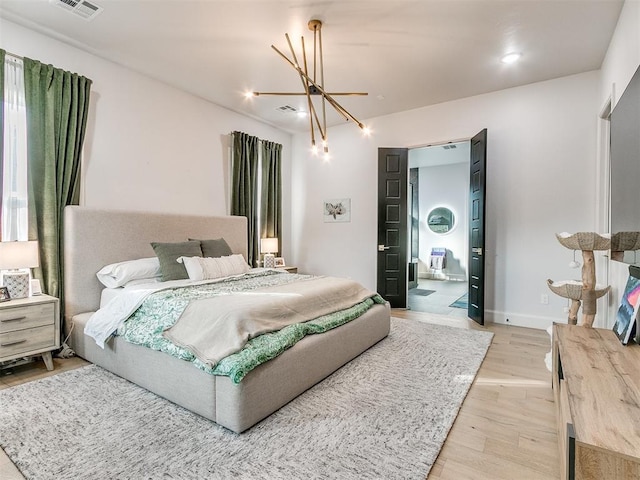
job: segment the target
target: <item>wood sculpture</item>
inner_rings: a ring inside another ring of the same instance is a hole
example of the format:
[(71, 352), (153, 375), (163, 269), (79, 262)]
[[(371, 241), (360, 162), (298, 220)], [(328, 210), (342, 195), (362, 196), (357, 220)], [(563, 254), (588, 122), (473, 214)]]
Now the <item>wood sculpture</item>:
[(574, 234), (562, 233), (555, 236), (563, 246), (572, 250), (581, 250), (583, 259), (581, 282), (571, 281), (555, 282), (547, 280), (549, 288), (558, 295), (572, 300), (568, 318), (568, 324), (577, 324), (578, 310), (582, 304), (582, 326), (592, 327), (597, 311), (597, 299), (605, 295), (609, 290), (610, 286), (602, 287), (596, 285), (596, 279), (594, 251), (609, 250), (611, 245), (610, 238), (591, 232), (581, 232)]

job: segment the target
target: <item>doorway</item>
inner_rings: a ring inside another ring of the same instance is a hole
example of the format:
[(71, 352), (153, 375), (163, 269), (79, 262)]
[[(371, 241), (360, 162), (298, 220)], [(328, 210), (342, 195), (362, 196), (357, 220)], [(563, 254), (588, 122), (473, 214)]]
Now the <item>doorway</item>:
[(410, 255), (407, 306), (411, 310), (466, 318), (468, 305), (469, 200), (470, 141), (465, 141), (408, 149), (409, 186), (408, 190), (409, 238)]
[[(408, 298), (408, 287), (419, 279), (420, 252), (411, 251), (411, 246), (417, 243), (410, 236), (413, 232), (409, 225), (418, 224), (418, 237), (421, 221), (444, 235), (451, 235), (456, 229), (455, 212), (445, 204), (429, 210), (425, 219), (419, 212), (415, 215), (415, 221), (411, 218), (409, 201), (414, 195), (409, 193), (408, 148), (391, 148), (379, 147), (378, 152), (378, 199), (377, 292), (394, 308), (407, 308)], [(486, 185), (487, 142), (487, 128), (479, 132), (467, 142), (455, 142), (469, 146), (468, 179), (468, 202), (459, 212), (467, 211), (468, 223), (458, 222), (459, 228), (468, 231), (467, 256), (458, 257), (460, 262), (467, 258), (468, 303), (467, 312), (468, 318), (484, 326), (485, 250)], [(428, 264), (430, 269), (438, 251), (430, 250)], [(447, 247), (438, 247), (443, 260), (447, 259)], [(438, 145), (445, 150), (452, 150), (450, 143)], [(441, 180), (440, 185), (451, 189), (452, 184)], [(444, 263), (440, 263), (435, 270), (444, 270)]]

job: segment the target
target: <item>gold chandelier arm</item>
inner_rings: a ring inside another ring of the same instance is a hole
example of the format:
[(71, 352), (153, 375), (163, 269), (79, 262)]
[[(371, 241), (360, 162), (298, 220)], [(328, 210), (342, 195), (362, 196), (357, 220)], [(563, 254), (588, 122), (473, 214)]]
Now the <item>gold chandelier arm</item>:
[(323, 100), (325, 100), (329, 102), (340, 115), (347, 121), (349, 120), (349, 116), (347, 114), (346, 110), (336, 101), (330, 97), (326, 96), (323, 93)]
[[(294, 68), (300, 68), (299, 65), (295, 51), (292, 46), (292, 44), (289, 36), (286, 32), (285, 35), (290, 51), (292, 55)], [(287, 58), (288, 60), (288, 57), (284, 57)]]
[[(316, 80), (317, 60), (316, 35), (317, 36), (318, 31), (318, 27), (314, 26), (313, 30), (314, 34), (314, 47), (313, 68), (313, 77), (314, 83)], [(320, 57), (321, 59), (322, 61), (322, 57)]]
[[(313, 125), (313, 117), (317, 117), (313, 103), (311, 100), (311, 96), (309, 90), (308, 83), (304, 80), (310, 78), (300, 68), (297, 64), (295, 53), (293, 50), (291, 43), (287, 34), (285, 34), (287, 38), (295, 63), (293, 62), (276, 47), (274, 45), (270, 46), (288, 63), (299, 73), (305, 91), (304, 95), (306, 95), (308, 100), (309, 110), (311, 125), (310, 125), (312, 140), (312, 144), (315, 145), (315, 135)], [(324, 139), (324, 134), (319, 126), (320, 132)]]
[[(326, 115), (324, 112), (324, 98), (323, 101), (323, 121), (322, 125), (321, 125), (314, 105), (314, 115), (317, 126), (322, 138), (325, 149), (326, 147)], [(302, 50), (303, 54), (304, 68), (304, 72), (307, 77), (309, 76), (307, 65), (306, 47), (305, 44), (304, 37), (301, 37)], [(309, 90), (307, 89), (307, 96), (310, 109), (313, 104), (310, 94)], [(315, 56), (316, 52), (315, 45), (315, 36), (314, 38), (314, 80), (315, 78)], [(302, 81), (306, 83), (302, 77)]]
[[(301, 75), (300, 77), (301, 81), (305, 89), (309, 111), (309, 115), (310, 127), (312, 138), (312, 145), (315, 145), (315, 139), (313, 123), (313, 117), (315, 114), (315, 110), (310, 94), (308, 86)], [(304, 37), (302, 37), (302, 49), (304, 70), (305, 76), (307, 73), (307, 66), (306, 51), (304, 43)], [(293, 57), (295, 61), (295, 53), (290, 42), (289, 41), (289, 46)]]
[[(315, 145), (315, 131), (313, 127), (313, 120), (315, 116), (318, 126), (317, 114), (310, 95), (308, 83), (304, 80), (308, 77), (299, 66), (297, 59), (288, 34), (285, 34), (294, 62), (293, 62), (273, 45), (272, 48), (286, 60), (299, 74), (308, 100), (310, 123), (310, 130), (312, 145)], [(319, 126), (320, 134), (324, 136), (321, 128)]]
[[(314, 59), (315, 57), (316, 46), (315, 41), (316, 33), (318, 34), (319, 46), (320, 72), (320, 83), (323, 88), (325, 84), (324, 77), (323, 59), (322, 38), (322, 32), (321, 28), (314, 27)], [(323, 94), (322, 103), (322, 108), (323, 124), (326, 132), (326, 100)], [(315, 64), (314, 66), (314, 82), (315, 80)], [(324, 146), (326, 152), (326, 142)], [(324, 137), (325, 142), (327, 137)]]
[[(326, 124), (324, 128), (321, 125), (318, 117), (317, 112), (313, 103), (310, 96), (309, 97), (309, 101), (313, 115), (313, 117), (315, 120), (318, 129), (323, 140), (326, 140)], [(313, 125), (311, 125), (311, 128), (313, 128)], [(311, 113), (310, 116), (311, 118)]]
[[(294, 63), (274, 46), (272, 44), (272, 48), (304, 78), (307, 82), (315, 87), (329, 102), (332, 106), (346, 118), (352, 120), (363, 130), (365, 126), (336, 101), (331, 95), (324, 91), (324, 89), (305, 74), (299, 66)], [(305, 85), (305, 92), (308, 92), (308, 86), (304, 81)]]
[[(266, 95), (275, 96), (302, 96), (307, 94), (304, 92), (250, 92), (255, 96), (268, 96)], [(369, 94), (365, 92), (328, 92), (327, 95), (334, 96), (366, 96)]]

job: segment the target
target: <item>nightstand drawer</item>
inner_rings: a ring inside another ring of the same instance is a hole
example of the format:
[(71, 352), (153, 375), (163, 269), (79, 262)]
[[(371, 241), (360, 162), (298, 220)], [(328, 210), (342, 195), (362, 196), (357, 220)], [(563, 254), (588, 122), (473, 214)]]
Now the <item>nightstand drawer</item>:
[(40, 326), (49, 325), (53, 325), (55, 321), (55, 308), (53, 303), (44, 303), (42, 304), (25, 306), (21, 306), (13, 308), (5, 308), (0, 311), (0, 334)]
[(50, 325), (5, 333), (0, 334), (0, 357), (9, 357), (39, 350), (55, 348), (55, 324)]

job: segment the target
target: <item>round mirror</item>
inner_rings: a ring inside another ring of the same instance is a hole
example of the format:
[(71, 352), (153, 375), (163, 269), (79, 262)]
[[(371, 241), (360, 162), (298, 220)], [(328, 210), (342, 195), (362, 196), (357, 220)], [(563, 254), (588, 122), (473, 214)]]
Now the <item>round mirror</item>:
[(435, 233), (442, 234), (448, 233), (453, 228), (455, 221), (454, 213), (449, 209), (445, 207), (437, 207), (430, 211), (427, 217), (427, 224), (430, 230)]

